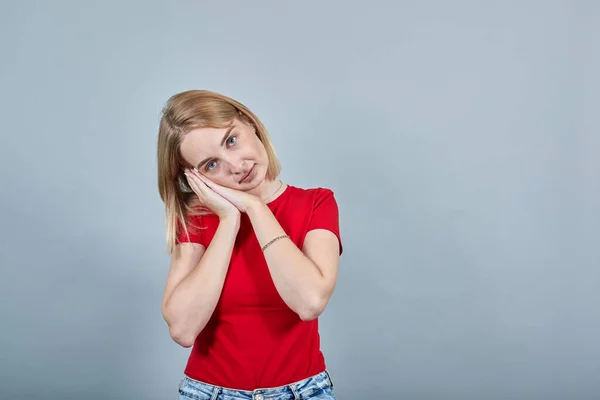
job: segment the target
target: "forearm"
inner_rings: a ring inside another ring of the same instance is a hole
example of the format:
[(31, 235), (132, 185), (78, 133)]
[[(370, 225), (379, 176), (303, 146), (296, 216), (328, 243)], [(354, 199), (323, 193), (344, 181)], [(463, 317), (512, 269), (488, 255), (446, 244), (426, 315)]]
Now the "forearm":
[[(285, 238), (276, 241), (265, 249), (264, 254), (271, 276), (278, 292), (286, 304), (303, 319), (312, 319), (322, 312), (327, 298), (325, 281), (317, 266), (289, 239)], [(268, 207), (261, 202), (257, 202), (250, 207), (247, 212), (259, 243), (262, 247), (273, 239), (286, 233)]]
[(222, 291), (236, 237), (239, 229), (239, 218), (221, 220), (213, 238), (197, 266), (180, 283), (173, 291), (165, 306), (165, 318), (169, 326), (172, 338), (185, 347), (191, 346), (196, 337), (206, 325), (213, 313)]

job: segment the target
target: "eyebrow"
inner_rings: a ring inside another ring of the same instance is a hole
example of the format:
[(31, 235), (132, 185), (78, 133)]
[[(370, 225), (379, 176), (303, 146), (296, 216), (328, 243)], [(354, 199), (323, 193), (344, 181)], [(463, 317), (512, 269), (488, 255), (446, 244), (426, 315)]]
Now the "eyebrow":
[[(227, 138), (231, 132), (235, 127), (236, 126), (230, 126), (225, 132), (220, 144), (221, 148), (224, 145)], [(213, 157), (208, 157), (197, 164), (196, 168), (199, 169), (200, 169), (202, 165), (203, 165)]]

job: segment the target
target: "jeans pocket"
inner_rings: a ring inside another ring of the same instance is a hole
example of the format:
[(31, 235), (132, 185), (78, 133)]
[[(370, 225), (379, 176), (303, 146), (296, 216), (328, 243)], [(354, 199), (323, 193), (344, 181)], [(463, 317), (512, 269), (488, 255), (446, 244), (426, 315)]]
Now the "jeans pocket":
[(333, 392), (332, 387), (325, 387), (325, 388), (318, 390), (315, 392), (309, 395), (306, 399), (313, 400), (335, 400), (335, 397)]
[(184, 378), (181, 382), (178, 389), (180, 395), (179, 399), (182, 400), (212, 400), (216, 399), (217, 392), (216, 389), (208, 385), (203, 384), (190, 381), (188, 378)]

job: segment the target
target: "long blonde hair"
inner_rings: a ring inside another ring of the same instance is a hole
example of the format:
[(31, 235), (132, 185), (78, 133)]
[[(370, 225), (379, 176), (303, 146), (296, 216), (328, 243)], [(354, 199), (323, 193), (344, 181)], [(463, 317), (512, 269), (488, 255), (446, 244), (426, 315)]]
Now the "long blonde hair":
[(257, 116), (245, 106), (233, 99), (218, 93), (205, 90), (192, 90), (179, 93), (170, 97), (163, 109), (158, 132), (157, 151), (158, 187), (160, 196), (165, 205), (167, 253), (171, 254), (176, 244), (176, 236), (180, 227), (189, 236), (189, 227), (199, 228), (190, 223), (188, 218), (193, 215), (200, 215), (208, 212), (200, 203), (198, 198), (188, 184), (182, 171), (188, 166), (181, 155), (180, 148), (183, 137), (191, 130), (204, 127), (223, 128), (230, 126), (236, 117), (252, 124), (259, 139), (265, 147), (269, 161), (266, 177), (267, 180), (275, 180), (279, 174), (281, 167), (266, 129)]

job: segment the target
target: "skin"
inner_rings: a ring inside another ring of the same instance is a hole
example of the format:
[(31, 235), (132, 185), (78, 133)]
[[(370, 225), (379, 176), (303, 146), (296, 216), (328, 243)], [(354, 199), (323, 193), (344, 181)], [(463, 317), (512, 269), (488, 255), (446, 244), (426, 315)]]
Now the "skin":
[[(268, 163), (268, 156), (252, 126), (240, 120), (235, 120), (232, 129), (202, 128), (191, 131), (183, 139), (180, 150), (184, 159), (189, 166), (185, 171), (190, 186), (204, 204), (219, 216), (220, 221), (214, 236), (208, 248), (196, 243), (182, 243), (175, 246), (162, 304), (162, 312), (173, 340), (184, 347), (191, 347), (213, 313), (221, 293), (239, 228), (241, 212), (248, 215), (259, 243), (262, 246), (285, 232), (263, 199), (273, 200), (281, 194), (286, 185), (279, 181), (269, 181), (265, 179)], [(278, 240), (268, 247), (263, 253), (275, 286), (284, 302), (304, 321), (315, 319), (323, 312), (333, 292), (337, 278), (339, 261), (339, 241), (331, 231), (316, 228), (307, 233), (301, 250), (289, 239)], [(249, 179), (242, 180), (252, 169)]]
[[(183, 138), (180, 149), (182, 156), (189, 167), (185, 171), (189, 184), (210, 209), (218, 215), (222, 214), (235, 213), (235, 211), (212, 193), (206, 190), (206, 186), (222, 196), (225, 192), (229, 202), (233, 204), (241, 212), (245, 212), (252, 202), (267, 198), (272, 198), (285, 189), (281, 181), (269, 181), (265, 179), (269, 162), (267, 153), (262, 143), (256, 134), (252, 125), (240, 119), (235, 119), (231, 129), (227, 128), (199, 128), (191, 131)], [(251, 171), (251, 175), (245, 181), (241, 180)]]

